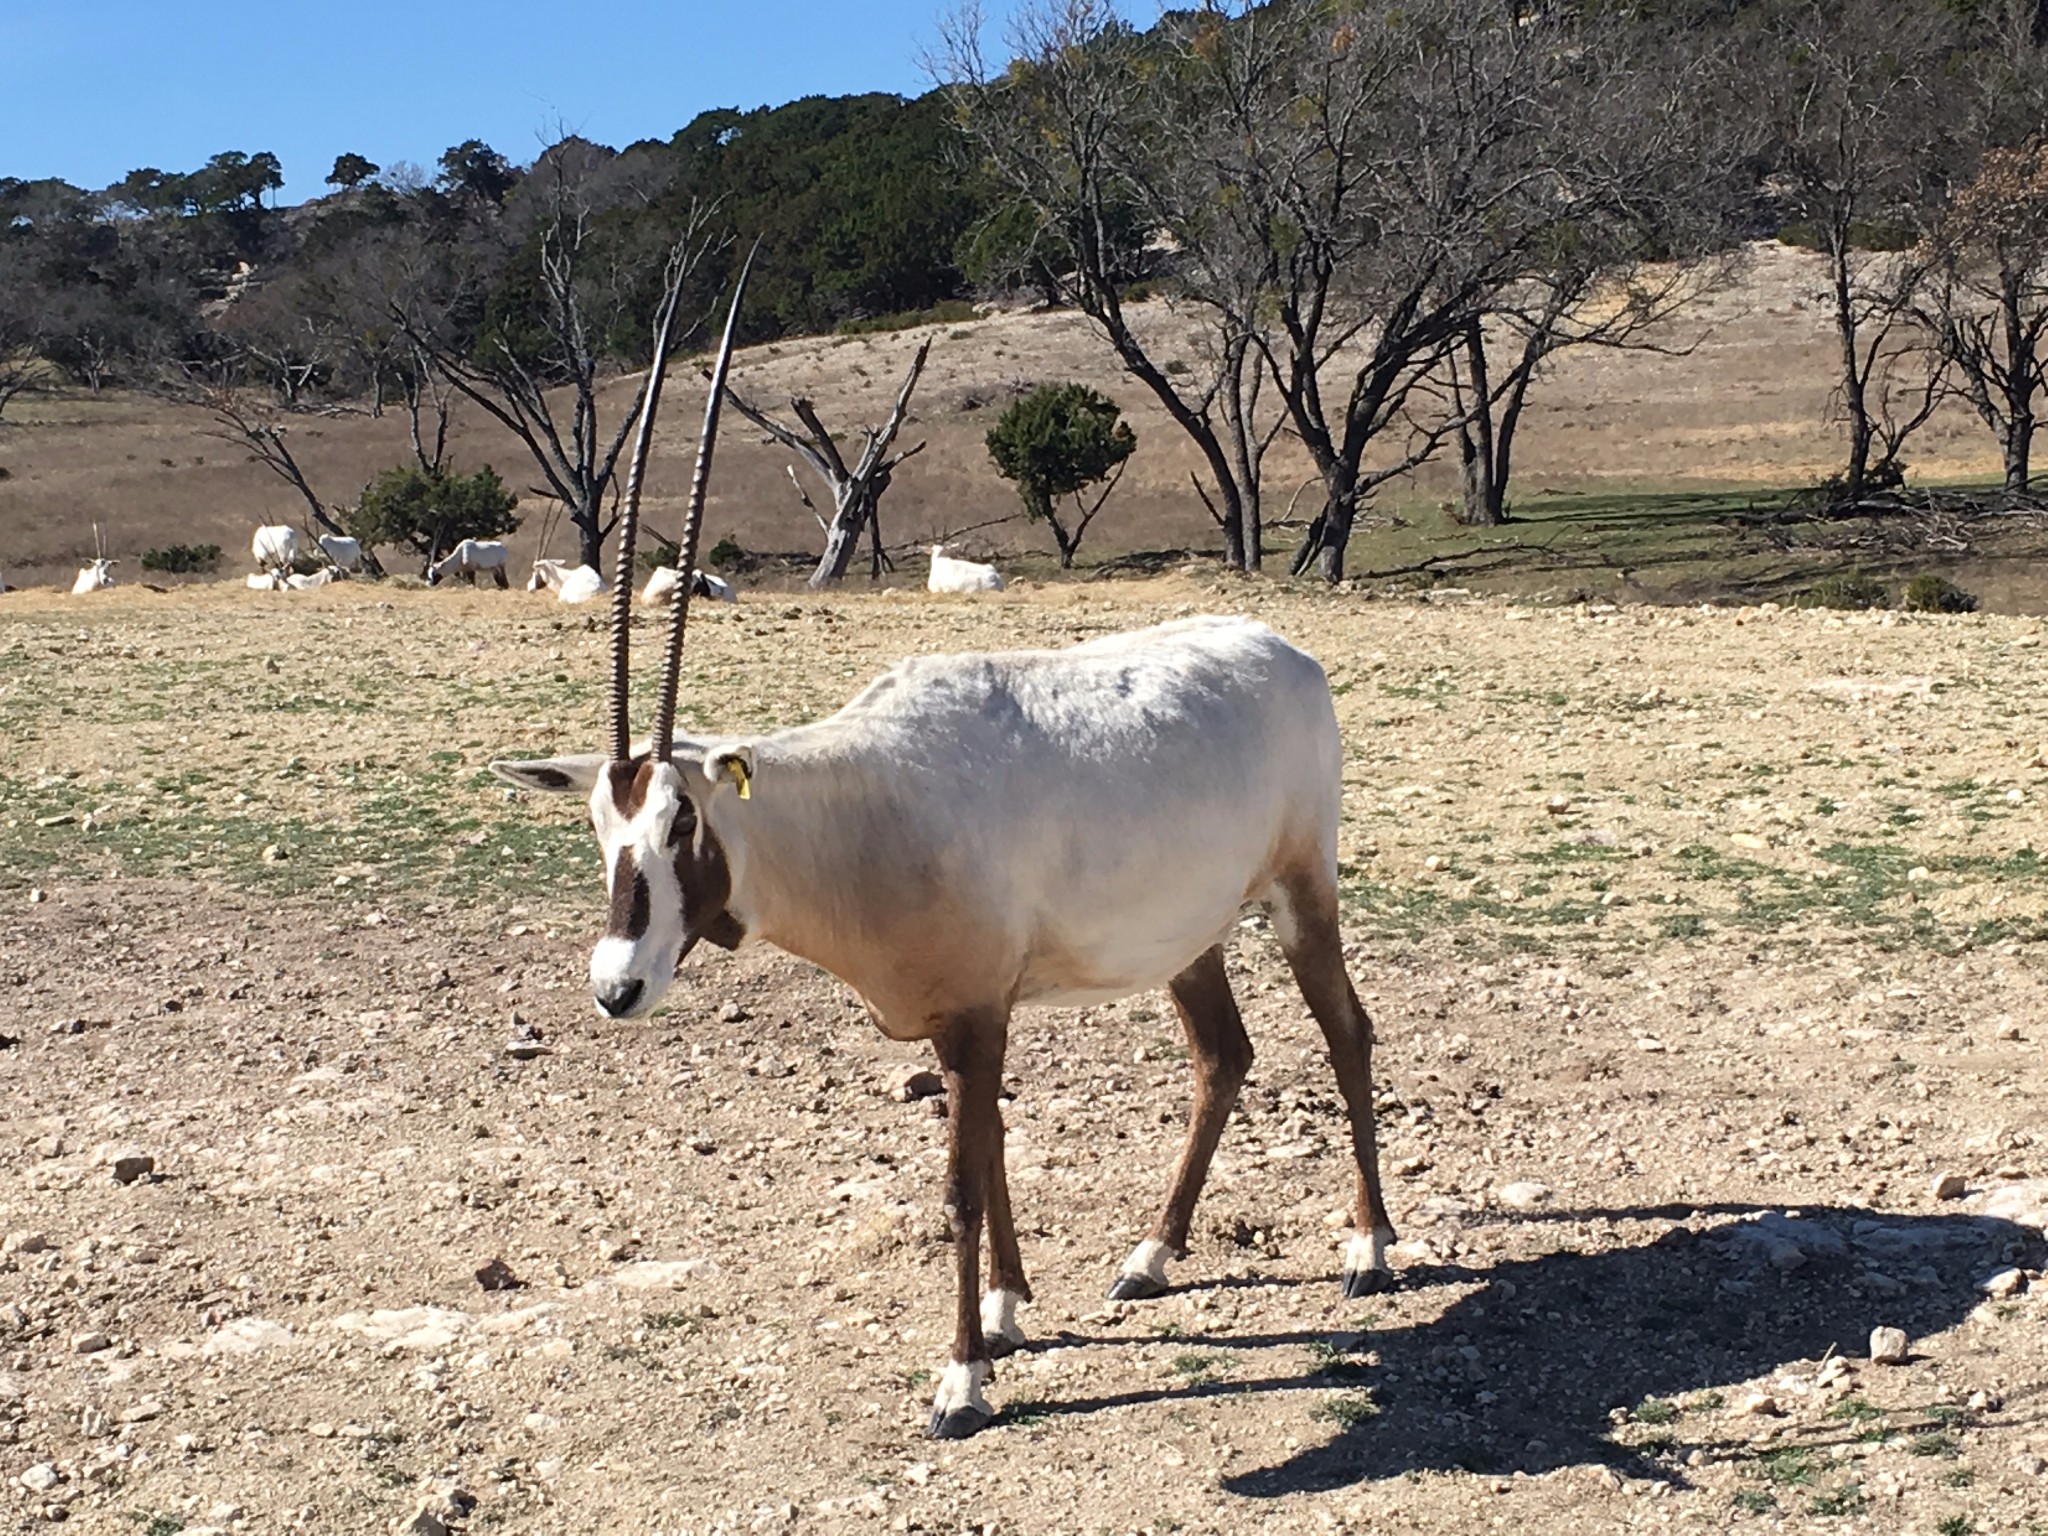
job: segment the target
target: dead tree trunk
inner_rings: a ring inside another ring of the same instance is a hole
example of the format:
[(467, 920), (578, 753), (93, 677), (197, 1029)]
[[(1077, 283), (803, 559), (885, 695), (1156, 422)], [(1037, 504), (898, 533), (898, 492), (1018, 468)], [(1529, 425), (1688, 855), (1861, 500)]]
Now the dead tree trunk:
[(877, 579), (887, 561), (881, 552), (878, 525), (878, 504), (897, 466), (923, 449), (922, 442), (900, 453), (890, 453), (932, 345), (929, 337), (916, 351), (887, 420), (880, 428), (862, 427), (863, 450), (850, 468), (808, 397), (792, 397), (789, 403), (802, 431), (773, 419), (727, 384), (726, 397), (742, 415), (801, 458), (830, 488), (835, 511), (825, 528), (825, 549), (808, 584), (816, 589), (843, 580), (864, 529), (873, 529), (872, 575)]

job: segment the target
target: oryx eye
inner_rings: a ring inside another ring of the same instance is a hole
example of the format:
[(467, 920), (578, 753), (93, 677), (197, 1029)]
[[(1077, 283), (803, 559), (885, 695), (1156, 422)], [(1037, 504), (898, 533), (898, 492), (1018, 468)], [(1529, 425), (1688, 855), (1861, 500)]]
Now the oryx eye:
[(679, 848), (693, 833), (696, 817), (694, 806), (686, 799), (682, 803), (671, 822), (667, 836), (667, 846), (672, 849)]

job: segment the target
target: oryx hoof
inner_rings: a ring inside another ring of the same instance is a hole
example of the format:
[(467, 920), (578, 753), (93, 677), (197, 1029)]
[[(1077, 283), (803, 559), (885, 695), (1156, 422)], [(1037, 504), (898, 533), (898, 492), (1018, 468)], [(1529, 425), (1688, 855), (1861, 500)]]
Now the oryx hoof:
[(929, 1439), (954, 1440), (969, 1438), (990, 1423), (993, 1416), (988, 1410), (972, 1405), (965, 1405), (948, 1410), (933, 1409), (927, 1431)]
[(1345, 1300), (1353, 1300), (1384, 1293), (1394, 1288), (1397, 1280), (1393, 1271), (1384, 1269), (1345, 1270), (1342, 1282), (1342, 1295)]
[(1165, 1281), (1144, 1273), (1121, 1273), (1113, 1282), (1108, 1292), (1109, 1299), (1120, 1301), (1149, 1299), (1163, 1294), (1169, 1287)]
[(993, 1359), (1007, 1358), (1015, 1353), (1026, 1341), (1021, 1338), (1014, 1338), (996, 1333), (988, 1333), (983, 1337), (989, 1357)]

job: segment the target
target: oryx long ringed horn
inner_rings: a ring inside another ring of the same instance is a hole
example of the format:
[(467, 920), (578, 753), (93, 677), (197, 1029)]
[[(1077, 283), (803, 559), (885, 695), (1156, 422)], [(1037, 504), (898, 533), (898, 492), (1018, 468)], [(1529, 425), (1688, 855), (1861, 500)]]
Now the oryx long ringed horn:
[(612, 609), (612, 663), (609, 754), (614, 761), (625, 762), (630, 756), (629, 690), (631, 602), (640, 506), (645, 467), (669, 359), (674, 316), (681, 296), (680, 247), (669, 262), (665, 294), (658, 316), (653, 357), (633, 441), (620, 520)]
[(739, 273), (711, 381), (683, 529), (677, 565), (686, 576), (677, 589), (673, 603), (650, 750), (653, 761), (664, 761), (670, 754), (680, 675), (680, 660), (691, 594), (688, 574), (695, 570), (701, 524), (720, 411), (746, 281), (760, 244), (758, 236)]

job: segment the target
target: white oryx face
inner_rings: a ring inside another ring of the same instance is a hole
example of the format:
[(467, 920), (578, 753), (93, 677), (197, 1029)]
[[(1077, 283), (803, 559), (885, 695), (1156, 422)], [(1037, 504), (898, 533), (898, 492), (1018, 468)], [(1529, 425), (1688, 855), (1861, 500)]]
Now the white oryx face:
[[(610, 900), (606, 931), (593, 950), (590, 969), (593, 998), (601, 1012), (613, 1018), (643, 1017), (660, 1002), (684, 957), (703, 938), (730, 950), (745, 936), (743, 926), (726, 910), (731, 893), (730, 867), (721, 840), (703, 822), (699, 805), (719, 790), (704, 774), (701, 759), (654, 763), (641, 755), (623, 763), (592, 756), (528, 762), (496, 762), (492, 770), (520, 786), (547, 792), (586, 792), (605, 868)], [(745, 759), (728, 752), (715, 755), (720, 771), (735, 784), (746, 781)]]

